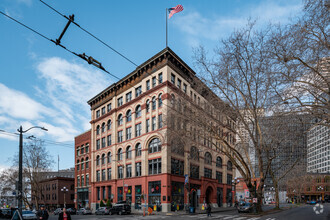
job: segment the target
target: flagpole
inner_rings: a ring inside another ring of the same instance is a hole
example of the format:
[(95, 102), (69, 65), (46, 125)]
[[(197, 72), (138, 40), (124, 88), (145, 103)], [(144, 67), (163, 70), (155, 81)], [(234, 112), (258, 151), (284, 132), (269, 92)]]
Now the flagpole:
[(166, 20), (166, 49), (168, 46), (168, 22), (167, 19), (168, 21), (167, 17), (167, 13), (168, 9), (166, 7), (166, 14), (165, 12)]

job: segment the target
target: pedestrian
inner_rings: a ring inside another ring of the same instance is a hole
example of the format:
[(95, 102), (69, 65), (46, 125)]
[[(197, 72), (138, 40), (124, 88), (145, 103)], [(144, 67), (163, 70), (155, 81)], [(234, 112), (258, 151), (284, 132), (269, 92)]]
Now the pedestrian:
[(47, 211), (44, 206), (41, 206), (39, 211), (37, 213), (37, 218), (40, 219), (44, 220), (48, 220), (49, 215)]
[(63, 208), (63, 210), (59, 215), (58, 220), (71, 220), (71, 216), (69, 212), (67, 212), (66, 208)]
[(210, 203), (207, 203), (207, 217), (211, 217), (211, 210), (212, 208)]

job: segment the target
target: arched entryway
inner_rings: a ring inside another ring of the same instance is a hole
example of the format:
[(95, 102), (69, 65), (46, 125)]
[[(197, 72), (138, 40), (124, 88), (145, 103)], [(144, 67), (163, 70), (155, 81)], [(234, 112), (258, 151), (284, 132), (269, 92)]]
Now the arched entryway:
[(222, 207), (222, 202), (223, 198), (222, 191), (223, 189), (218, 187), (217, 190), (217, 201), (218, 207)]
[(213, 190), (211, 186), (207, 187), (205, 194), (205, 201), (207, 204), (211, 202), (211, 198), (212, 196)]
[(197, 205), (197, 201), (198, 202), (197, 198), (197, 194), (196, 190), (192, 190), (190, 196), (190, 205), (191, 207), (195, 207), (196, 209)]

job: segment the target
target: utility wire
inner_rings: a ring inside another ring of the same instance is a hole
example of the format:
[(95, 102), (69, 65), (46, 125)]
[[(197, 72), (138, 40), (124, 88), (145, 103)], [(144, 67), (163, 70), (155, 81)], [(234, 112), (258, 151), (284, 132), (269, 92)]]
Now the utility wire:
[[(127, 57), (112, 47), (108, 44), (103, 41), (87, 30), (82, 27), (77, 23), (73, 21), (70, 21), (82, 30), (94, 38), (98, 41), (100, 42), (107, 47), (119, 55), (123, 58), (130, 62), (132, 64), (136, 66), (136, 67), (139, 66)], [(61, 13), (53, 7), (48, 4), (42, 0), (39, 1), (41, 2), (48, 7), (54, 11), (58, 14), (67, 19), (68, 20), (70, 20), (71, 19)]]

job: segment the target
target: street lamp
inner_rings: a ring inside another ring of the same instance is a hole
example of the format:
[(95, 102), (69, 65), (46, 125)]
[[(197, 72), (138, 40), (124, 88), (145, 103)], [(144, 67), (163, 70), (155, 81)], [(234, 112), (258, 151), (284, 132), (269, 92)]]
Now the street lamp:
[(38, 128), (43, 130), (48, 131), (46, 128), (38, 126), (34, 126), (24, 131), (22, 127), (21, 125), (19, 129), (16, 130), (19, 132), (19, 172), (18, 189), (18, 208), (19, 212), (21, 215), (22, 217), (22, 196), (23, 198), (22, 183), (23, 180), (22, 176), (23, 152), (23, 133), (25, 133), (34, 128)]
[(233, 190), (234, 192), (234, 204), (236, 201), (236, 185), (240, 182), (239, 178), (238, 180), (236, 176), (233, 181), (232, 179), (232, 184), (234, 188)]
[(68, 192), (68, 189), (64, 186), (61, 190), (64, 194), (64, 208), (66, 208), (66, 198), (65, 195), (66, 197), (66, 192)]

